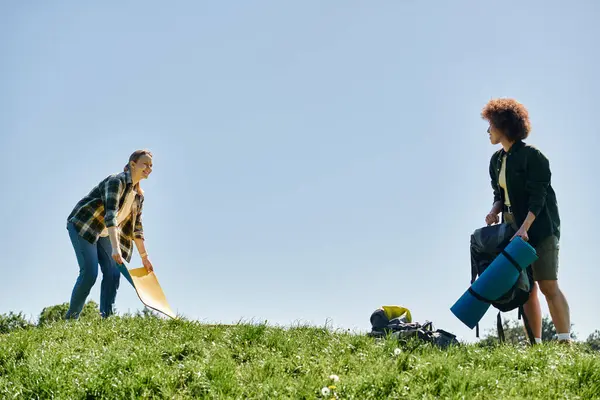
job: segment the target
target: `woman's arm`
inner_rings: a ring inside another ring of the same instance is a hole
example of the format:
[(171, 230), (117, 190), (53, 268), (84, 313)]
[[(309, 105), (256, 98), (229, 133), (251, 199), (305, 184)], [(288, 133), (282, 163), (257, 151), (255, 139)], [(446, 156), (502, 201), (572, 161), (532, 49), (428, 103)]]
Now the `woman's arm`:
[(491, 210), (490, 211), (491, 214), (497, 215), (502, 211), (503, 207), (503, 202), (501, 201), (496, 201), (493, 205)]
[(116, 226), (112, 226), (108, 228), (108, 230), (109, 238), (111, 243), (112, 253), (112, 258), (119, 264), (123, 264), (123, 262), (120, 250), (120, 242), (118, 238), (118, 231)]
[(145, 247), (145, 240), (140, 238), (135, 238), (134, 240), (139, 253), (142, 260), (143, 265), (149, 273), (153, 271), (153, 266), (151, 261), (150, 260)]
[(529, 196), (528, 207), (528, 215), (515, 235), (521, 237), (525, 240), (528, 240), (528, 231), (539, 213), (544, 206), (546, 201), (547, 189), (550, 183), (551, 173), (548, 160), (538, 149), (533, 149), (528, 155), (526, 179), (526, 190)]
[(148, 272), (153, 272), (153, 266), (148, 256), (147, 251), (145, 247), (145, 240), (143, 231), (142, 216), (143, 204), (144, 198), (142, 195), (140, 198), (140, 204), (137, 211), (136, 219), (134, 229), (134, 241), (139, 254), (142, 260), (144, 266)]
[(147, 258), (148, 256), (145, 246), (145, 239), (135, 238), (134, 241), (139, 254), (142, 259)]
[(498, 185), (497, 170), (497, 153), (494, 153), (490, 160), (489, 169), (490, 183), (492, 187), (493, 191), (493, 206), (492, 211), (498, 211), (495, 213), (499, 213), (502, 209), (503, 202), (502, 195), (500, 191)]
[(498, 188), (496, 172), (496, 152), (492, 157), (490, 161), (489, 169), (490, 181), (493, 191), (493, 196), (494, 200), (493, 205), (485, 220), (488, 225), (499, 222), (498, 214), (502, 211), (503, 203), (502, 196)]
[(528, 156), (526, 179), (526, 190), (529, 196), (528, 210), (535, 216), (537, 216), (545, 204), (548, 186), (549, 186), (551, 178), (551, 173), (548, 159), (537, 149), (533, 149)]
[(104, 223), (107, 228), (116, 227), (117, 225), (117, 218), (119, 201), (122, 190), (122, 184), (120, 179), (116, 177), (112, 177), (106, 182), (104, 190), (101, 194), (101, 198), (104, 208), (105, 213), (104, 218)]
[(119, 200), (122, 189), (122, 183), (120, 179), (116, 177), (112, 177), (106, 182), (105, 189), (101, 194), (101, 199), (103, 203), (105, 211), (104, 220), (105, 225), (108, 229), (109, 238), (111, 243), (112, 251), (112, 258), (119, 264), (123, 264), (118, 237), (117, 224), (117, 220)]

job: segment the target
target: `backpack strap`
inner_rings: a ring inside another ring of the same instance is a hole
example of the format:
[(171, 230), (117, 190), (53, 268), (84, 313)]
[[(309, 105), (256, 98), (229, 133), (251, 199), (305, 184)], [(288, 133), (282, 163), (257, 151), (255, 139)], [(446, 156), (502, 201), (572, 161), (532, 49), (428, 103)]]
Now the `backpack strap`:
[(497, 325), (498, 337), (500, 342), (503, 343), (505, 342), (505, 336), (502, 324), (501, 312), (498, 312), (497, 317)]
[[(530, 345), (534, 345), (536, 344), (534, 336), (526, 314), (524, 312), (523, 306), (519, 306), (519, 312), (523, 317), (524, 325), (526, 330)], [(502, 325), (501, 312), (498, 312), (497, 319), (497, 328), (499, 341), (504, 344), (505, 338), (504, 330)]]
[(536, 344), (534, 335), (530, 326), (529, 321), (524, 311), (524, 310), (523, 306), (519, 306), (519, 311), (520, 315), (522, 315), (525, 327), (529, 341), (532, 346)]
[[(470, 286), (475, 282), (479, 274), (477, 263), (476, 251), (474, 247), (475, 235), (471, 233), (470, 244), (471, 272)], [(476, 337), (478, 338), (480, 337), (479, 330), (479, 321), (476, 325)], [(474, 294), (477, 296), (479, 294)]]

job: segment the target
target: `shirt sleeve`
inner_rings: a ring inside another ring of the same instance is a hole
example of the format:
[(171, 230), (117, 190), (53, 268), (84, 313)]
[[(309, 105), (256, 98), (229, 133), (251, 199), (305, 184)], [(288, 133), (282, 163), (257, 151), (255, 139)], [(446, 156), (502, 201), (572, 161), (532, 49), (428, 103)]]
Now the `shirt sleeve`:
[(498, 186), (496, 166), (497, 154), (495, 153), (490, 160), (489, 171), (491, 184), (493, 191), (493, 204), (499, 201), (502, 201), (502, 196), (499, 190)]
[(118, 206), (119, 202), (120, 194), (122, 190), (122, 184), (121, 180), (117, 177), (112, 177), (107, 180), (101, 195), (105, 211), (105, 217), (104, 215), (105, 225), (107, 228), (117, 226), (117, 222)]
[(136, 219), (134, 229), (134, 236), (135, 238), (144, 240), (143, 226), (142, 221), (142, 213), (144, 197), (140, 195), (140, 203), (138, 208), (137, 211)]
[(549, 165), (549, 161), (539, 150), (535, 149), (529, 153), (528, 160), (526, 178), (526, 189), (529, 198), (528, 205), (528, 209), (537, 217), (539, 213), (545, 205), (547, 193), (547, 189), (550, 183), (551, 177), (551, 173)]

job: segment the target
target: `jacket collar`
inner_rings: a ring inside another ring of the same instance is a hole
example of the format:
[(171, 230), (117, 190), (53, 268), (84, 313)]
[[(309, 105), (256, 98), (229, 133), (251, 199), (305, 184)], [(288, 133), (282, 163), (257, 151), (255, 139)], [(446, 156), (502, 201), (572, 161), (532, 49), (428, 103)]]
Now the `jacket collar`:
[(128, 185), (129, 186), (133, 184), (130, 170), (126, 170), (128, 171), (124, 171), (118, 174), (119, 177), (120, 175), (120, 178), (125, 180), (126, 185)]
[(511, 147), (507, 153), (502, 146), (502, 148), (500, 150), (501, 155), (511, 154), (517, 151), (521, 148), (525, 146), (525, 143), (521, 140), (517, 140)]
[[(125, 176), (125, 178), (127, 186), (132, 187), (132, 181), (131, 172), (128, 168), (128, 170), (123, 172), (123, 173)], [(136, 189), (134, 186), (132, 189), (135, 193), (136, 195), (140, 195), (140, 194)]]
[(132, 184), (132, 180), (131, 173), (129, 169), (128, 169), (125, 171), (124, 172), (127, 184)]

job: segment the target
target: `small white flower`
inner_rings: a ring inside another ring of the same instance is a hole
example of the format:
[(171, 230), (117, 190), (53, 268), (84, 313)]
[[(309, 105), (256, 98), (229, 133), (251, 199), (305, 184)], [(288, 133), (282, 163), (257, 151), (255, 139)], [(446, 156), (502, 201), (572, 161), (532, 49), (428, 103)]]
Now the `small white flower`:
[(325, 397), (329, 396), (330, 394), (330, 389), (327, 387), (323, 387), (321, 390), (322, 395)]
[(338, 382), (340, 378), (338, 378), (340, 377), (334, 374), (333, 374), (329, 376), (329, 380), (330, 379), (335, 382)]
[(398, 356), (399, 355), (401, 354), (402, 350), (400, 348), (396, 348), (394, 351), (394, 355)]

